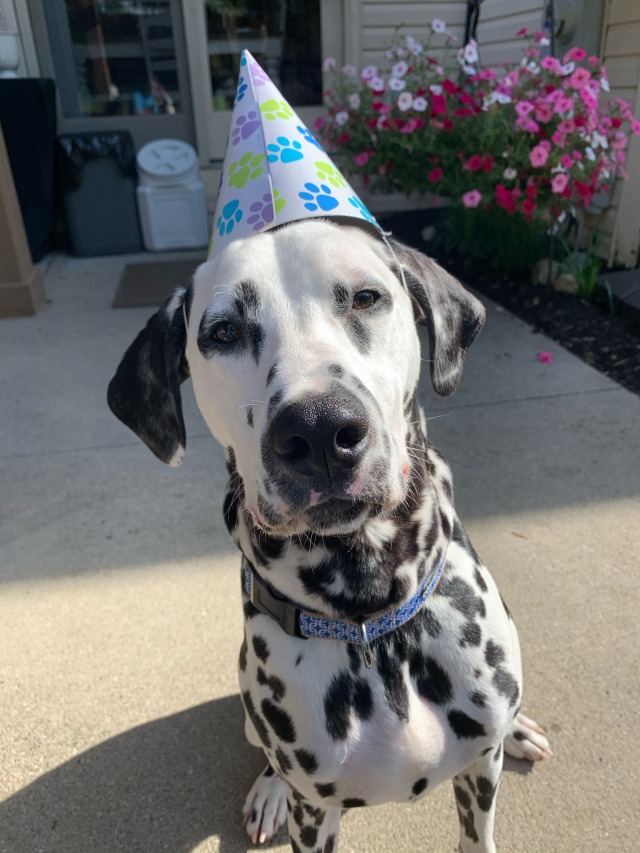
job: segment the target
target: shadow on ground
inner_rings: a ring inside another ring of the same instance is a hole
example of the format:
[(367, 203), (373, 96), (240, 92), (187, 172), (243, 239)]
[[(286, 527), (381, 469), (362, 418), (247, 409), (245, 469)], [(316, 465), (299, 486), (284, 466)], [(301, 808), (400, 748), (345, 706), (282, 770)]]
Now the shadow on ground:
[(3, 827), (3, 853), (88, 853), (113, 853), (117, 851), (150, 851), (154, 853), (188, 853), (209, 836), (218, 836), (220, 853), (245, 853), (248, 841), (241, 823), (240, 810), (249, 785), (264, 763), (260, 752), (247, 745), (243, 732), (243, 711), (238, 694), (203, 704), (130, 730), (98, 745), (49, 772), (0, 805), (0, 823)]

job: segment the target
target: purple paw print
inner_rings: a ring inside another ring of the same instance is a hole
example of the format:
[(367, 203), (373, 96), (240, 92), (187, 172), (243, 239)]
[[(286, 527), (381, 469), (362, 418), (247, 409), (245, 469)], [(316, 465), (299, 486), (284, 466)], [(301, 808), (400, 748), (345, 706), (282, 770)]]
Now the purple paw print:
[(250, 69), (253, 83), (257, 87), (265, 85), (271, 82), (270, 79), (264, 70), (256, 63), (250, 65)]
[(258, 232), (267, 224), (271, 223), (275, 219), (273, 200), (271, 193), (268, 193), (263, 196), (261, 201), (254, 202), (249, 209), (251, 214), (247, 219), (247, 224), (253, 225), (253, 231)]
[(260, 122), (256, 111), (251, 111), (246, 115), (241, 115), (238, 119), (235, 127), (232, 133), (232, 143), (235, 147), (241, 140), (247, 140), (260, 126)]

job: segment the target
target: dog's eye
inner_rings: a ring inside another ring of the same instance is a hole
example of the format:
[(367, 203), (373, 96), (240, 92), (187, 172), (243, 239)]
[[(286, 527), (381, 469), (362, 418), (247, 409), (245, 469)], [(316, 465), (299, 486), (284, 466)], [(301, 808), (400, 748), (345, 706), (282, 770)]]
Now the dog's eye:
[(370, 308), (379, 298), (379, 294), (370, 290), (362, 290), (354, 295), (352, 306), (355, 309), (360, 310)]
[(216, 340), (224, 344), (229, 344), (238, 340), (242, 334), (239, 326), (229, 321), (225, 321), (216, 325), (213, 330), (213, 334)]

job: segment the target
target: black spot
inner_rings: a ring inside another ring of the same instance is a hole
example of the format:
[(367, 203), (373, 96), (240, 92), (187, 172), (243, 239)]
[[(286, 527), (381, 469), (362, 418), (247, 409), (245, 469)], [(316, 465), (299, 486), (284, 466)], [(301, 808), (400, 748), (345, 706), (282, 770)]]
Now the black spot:
[(444, 536), (448, 539), (451, 534), (451, 523), (449, 519), (445, 513), (441, 510), (440, 515), (441, 526)]
[(273, 776), (275, 771), (271, 765), (267, 765), (267, 766), (264, 772), (263, 771), (263, 776), (268, 777), (266, 778)]
[(324, 705), (327, 731), (334, 740), (344, 740), (348, 735), (350, 714), (353, 701), (354, 685), (352, 676), (346, 671), (342, 671), (333, 678), (324, 698)]
[(513, 734), (514, 739), (519, 740), (517, 741), (522, 741), (525, 739), (525, 735), (523, 732), (519, 731), (515, 731)]
[(317, 840), (318, 831), (316, 827), (312, 826), (303, 826), (300, 831), (300, 839), (305, 846), (309, 847), (313, 847)]
[(259, 614), (259, 612), (248, 598), (243, 601), (243, 609), (245, 617), (248, 620)]
[(270, 652), (267, 644), (263, 637), (259, 635), (255, 635), (252, 639), (252, 643), (254, 651), (257, 657), (265, 664), (268, 659)]
[(278, 738), (287, 743), (293, 743), (296, 739), (296, 732), (294, 724), (291, 717), (285, 709), (276, 705), (269, 699), (262, 699), (261, 708), (264, 716)]
[(263, 720), (257, 712), (254, 705), (251, 695), (249, 691), (244, 691), (242, 695), (243, 702), (246, 712), (255, 728), (258, 735), (261, 741), (266, 748), (271, 748), (271, 743), (269, 733)]
[(409, 721), (408, 700), (408, 694), (402, 670), (397, 661), (390, 657), (388, 644), (378, 643), (378, 654), (377, 667), (384, 683), (385, 696), (389, 705), (400, 720)]
[(494, 755), (494, 759), (496, 762), (499, 761), (502, 755), (502, 744), (499, 744), (499, 745), (496, 750)]
[(486, 608), (483, 600), (475, 593), (473, 589), (468, 583), (458, 576), (450, 577), (445, 576), (441, 580), (434, 593), (449, 598), (452, 606), (472, 621), (477, 615), (485, 618), (486, 612)]
[(266, 686), (271, 690), (273, 698), (276, 702), (280, 702), (286, 693), (286, 688), (284, 682), (276, 676), (271, 675), (267, 675), (261, 667), (258, 667), (257, 672), (257, 680), (259, 684)]
[(485, 756), (486, 755), (490, 752), (492, 751), (493, 747), (488, 747), (481, 751), (481, 756)]
[(336, 785), (333, 783), (317, 783), (315, 787), (319, 795), (324, 798), (330, 797), (335, 795), (336, 791)]
[(479, 588), (483, 592), (488, 592), (488, 587), (477, 566), (474, 569), (474, 578)]
[(366, 806), (366, 801), (360, 798), (347, 798), (342, 800), (342, 808), (349, 808), (362, 807)]
[(485, 651), (485, 658), (486, 662), (490, 667), (495, 668), (505, 660), (505, 653), (502, 648), (491, 640), (488, 640)]
[(470, 739), (486, 735), (485, 729), (482, 724), (470, 717), (460, 710), (454, 709), (450, 709), (447, 715), (450, 726), (459, 739)]
[(356, 713), (362, 721), (366, 721), (371, 717), (373, 704), (373, 700), (371, 688), (368, 682), (361, 679), (356, 679), (354, 685), (354, 695), (353, 702)]
[(237, 466), (235, 453), (234, 448), (230, 446), (225, 449), (225, 466), (230, 476), (233, 476), (237, 471)]
[(264, 330), (260, 324), (251, 323), (247, 325), (247, 336), (250, 346), (252, 355), (256, 363), (258, 363), (262, 351), (264, 340)]
[(283, 775), (287, 775), (290, 770), (292, 769), (293, 765), (289, 757), (279, 745), (276, 750), (275, 755), (277, 761), (281, 772)]
[(454, 784), (454, 792), (457, 803), (459, 804), (461, 808), (466, 809), (471, 808), (471, 798), (468, 792), (459, 786)]
[(255, 823), (257, 819), (257, 812), (255, 808), (253, 808), (251, 812), (250, 819), (251, 823)]
[(328, 368), (328, 372), (333, 376), (337, 378), (342, 378), (344, 371), (340, 364), (330, 364)]
[(247, 648), (246, 636), (242, 643), (239, 656), (239, 666), (242, 672), (246, 671), (247, 658), (248, 646)]
[(431, 610), (427, 607), (424, 607), (422, 613), (422, 621), (430, 637), (436, 639), (440, 634), (442, 629), (440, 623)]
[(295, 666), (298, 666), (302, 660), (303, 659), (303, 655), (301, 654), (299, 654), (296, 659), (295, 662)]
[(490, 780), (483, 776), (478, 776), (476, 781), (478, 790), (476, 798), (478, 805), (482, 811), (488, 812), (491, 808), (495, 794), (496, 788)]
[(464, 647), (468, 645), (477, 646), (481, 644), (482, 638), (482, 632), (480, 626), (475, 622), (469, 621), (464, 624), (460, 641), (460, 646)]
[(424, 777), (422, 777), (415, 782), (412, 788), (413, 795), (418, 796), (426, 789), (428, 784), (428, 780)]
[(266, 386), (268, 386), (274, 379), (277, 372), (278, 366), (277, 362), (272, 365), (267, 374), (266, 381)]
[(225, 496), (223, 506), (223, 515), (226, 527), (232, 533), (237, 526), (238, 520), (238, 495), (235, 490), (229, 490)]
[(323, 853), (334, 853), (335, 849), (335, 835), (332, 834), (328, 836), (323, 849)]
[(507, 671), (501, 667), (498, 667), (495, 672), (492, 681), (493, 684), (501, 695), (508, 697), (510, 706), (514, 706), (518, 702), (520, 693), (518, 684), (515, 678)]
[(471, 698), (471, 702), (475, 705), (480, 708), (484, 708), (486, 704), (486, 696), (484, 693), (477, 691), (472, 694), (470, 698)]
[(420, 651), (416, 651), (410, 662), (410, 675), (415, 678), (418, 691), (422, 697), (435, 704), (440, 705), (450, 702), (452, 697), (452, 686), (450, 678), (441, 666), (430, 656), (424, 658)]
[(361, 653), (358, 647), (351, 643), (347, 643), (346, 648), (350, 662), (350, 669), (353, 674), (357, 675), (360, 669), (361, 663)]
[(302, 768), (306, 773), (310, 775), (316, 772), (319, 766), (317, 756), (311, 751), (304, 749), (298, 749), (294, 751), (295, 757)]
[(253, 413), (253, 411), (252, 407), (247, 407), (246, 414), (246, 420), (249, 427), (253, 428), (254, 424)]

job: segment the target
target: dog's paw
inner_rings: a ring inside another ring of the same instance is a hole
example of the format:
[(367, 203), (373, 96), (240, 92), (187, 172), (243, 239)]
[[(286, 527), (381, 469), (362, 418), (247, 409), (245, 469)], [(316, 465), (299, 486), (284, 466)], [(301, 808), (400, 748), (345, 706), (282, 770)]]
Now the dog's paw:
[(552, 753), (549, 742), (543, 729), (534, 721), (519, 712), (504, 741), (504, 748), (506, 753), (514, 758), (535, 761), (551, 757)]
[(286, 822), (287, 818), (287, 801), (285, 784), (268, 764), (266, 769), (258, 776), (247, 795), (243, 808), (243, 817), (246, 830), (251, 839), (252, 843), (263, 843), (271, 839)]

